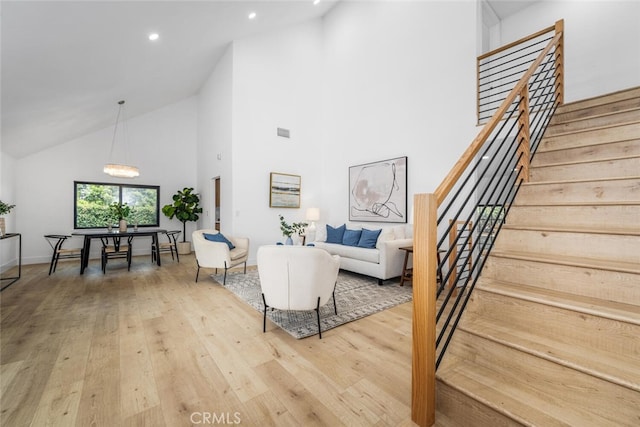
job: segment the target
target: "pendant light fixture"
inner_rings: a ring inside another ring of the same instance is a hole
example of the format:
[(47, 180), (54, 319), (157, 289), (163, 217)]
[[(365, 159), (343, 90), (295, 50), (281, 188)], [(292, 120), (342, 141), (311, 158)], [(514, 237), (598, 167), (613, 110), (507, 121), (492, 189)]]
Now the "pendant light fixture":
[(109, 159), (110, 163), (105, 164), (103, 172), (111, 176), (125, 178), (133, 178), (139, 176), (139, 171), (138, 167), (119, 163), (112, 162), (114, 157), (113, 156), (120, 118), (121, 113), (123, 114), (122, 127), (122, 136), (123, 144), (124, 160), (127, 161), (127, 143), (126, 122), (123, 111), (125, 100), (118, 101), (119, 107), (115, 125)]

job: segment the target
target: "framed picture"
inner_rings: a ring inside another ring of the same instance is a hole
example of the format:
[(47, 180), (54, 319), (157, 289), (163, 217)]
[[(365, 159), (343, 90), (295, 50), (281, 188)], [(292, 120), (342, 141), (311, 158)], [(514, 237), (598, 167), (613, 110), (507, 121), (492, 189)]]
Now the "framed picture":
[(349, 167), (349, 221), (355, 221), (390, 222), (407, 223), (407, 156)]
[(300, 203), (301, 176), (297, 175), (286, 174), (271, 172), (270, 177), (270, 207), (289, 208), (300, 208)]

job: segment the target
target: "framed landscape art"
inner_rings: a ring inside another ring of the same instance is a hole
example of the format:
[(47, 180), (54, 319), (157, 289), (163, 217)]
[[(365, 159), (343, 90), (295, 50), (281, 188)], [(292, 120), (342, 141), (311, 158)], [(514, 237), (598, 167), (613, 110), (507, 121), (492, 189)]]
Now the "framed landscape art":
[(301, 177), (297, 175), (286, 174), (271, 172), (270, 177), (270, 207), (289, 208), (300, 208), (300, 199)]
[(349, 167), (349, 221), (361, 221), (407, 223), (407, 156)]

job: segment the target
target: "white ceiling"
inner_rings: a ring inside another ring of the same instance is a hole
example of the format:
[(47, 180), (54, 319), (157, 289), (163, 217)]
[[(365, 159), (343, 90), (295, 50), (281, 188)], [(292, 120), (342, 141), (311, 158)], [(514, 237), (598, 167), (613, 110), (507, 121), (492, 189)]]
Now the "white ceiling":
[[(262, 1), (231, 1), (213, 0), (191, 1), (4, 1), (0, 2), (1, 36), (1, 136), (2, 152), (19, 158), (114, 124), (118, 101), (125, 98), (127, 119), (148, 112), (198, 93), (230, 41), (323, 16), (338, 0), (323, 0), (315, 7), (312, 0)], [(527, 2), (490, 0), (492, 8), (500, 18), (528, 6)], [(151, 43), (147, 37), (150, 32), (159, 32), (160, 39)], [(247, 18), (250, 10), (259, 14), (254, 21)]]

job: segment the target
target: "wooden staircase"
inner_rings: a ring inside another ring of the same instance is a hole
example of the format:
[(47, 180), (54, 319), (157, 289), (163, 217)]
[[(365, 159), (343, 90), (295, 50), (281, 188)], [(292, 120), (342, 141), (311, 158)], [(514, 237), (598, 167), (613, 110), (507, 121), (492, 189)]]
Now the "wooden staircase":
[(531, 166), (531, 181), (522, 186), (437, 373), (437, 405), (436, 426), (640, 426), (640, 87), (629, 90), (565, 105), (557, 110)]

